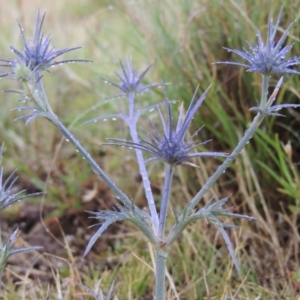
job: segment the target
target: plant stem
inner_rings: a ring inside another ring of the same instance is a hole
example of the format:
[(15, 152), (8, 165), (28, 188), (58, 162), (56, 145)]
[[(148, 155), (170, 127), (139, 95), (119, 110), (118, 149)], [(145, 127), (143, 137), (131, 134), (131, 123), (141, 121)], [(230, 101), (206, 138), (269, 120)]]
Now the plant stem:
[(42, 99), (42, 103), (44, 104), (47, 111), (48, 112), (54, 115), (54, 112), (52, 110), (47, 98), (44, 88), (43, 81), (41, 79), (42, 74), (41, 72), (37, 72), (35, 75), (36, 88), (40, 93), (39, 95)]
[(154, 300), (165, 300), (165, 280), (166, 266), (166, 262), (168, 254), (165, 250), (161, 249), (156, 249), (155, 254), (155, 260), (156, 264), (155, 269), (155, 281), (156, 279), (155, 286), (155, 291)]
[(161, 206), (160, 210), (159, 223), (159, 227), (158, 234), (159, 238), (163, 239), (164, 237), (165, 224), (166, 220), (168, 205), (171, 188), (172, 180), (174, 172), (174, 167), (168, 164), (165, 164), (165, 178), (163, 190), (162, 195)]
[[(38, 97), (41, 99), (41, 103), (43, 103), (45, 107), (44, 108), (49, 114), (49, 119), (61, 132), (66, 138), (69, 141), (74, 145), (76, 149), (88, 163), (91, 167), (94, 172), (102, 178), (104, 182), (108, 185), (117, 196), (120, 201), (126, 206), (131, 209), (133, 205), (132, 201), (128, 197), (125, 193), (123, 193), (107, 175), (81, 144), (69, 131), (60, 121), (58, 117), (54, 114), (49, 104), (39, 73), (36, 76), (36, 80), (37, 82), (33, 89), (31, 87), (31, 93), (34, 94), (34, 89), (37, 89), (38, 93)], [(26, 87), (27, 89), (30, 88), (27, 84)], [(36, 103), (38, 105), (40, 101)]]
[(25, 82), (23, 83), (24, 93), (26, 97), (26, 99), (32, 101), (35, 105), (39, 109), (50, 116), (49, 119), (57, 118), (57, 117), (52, 110), (47, 98), (44, 88), (44, 86), (41, 77), (41, 72), (36, 72), (38, 73), (34, 74), (34, 78), (29, 82)]
[(253, 136), (256, 130), (260, 125), (264, 119), (265, 115), (263, 115), (259, 112), (255, 117), (248, 130), (246, 130), (245, 134), (236, 147), (229, 156), (210, 178), (208, 180), (201, 189), (196, 195), (193, 199), (188, 205), (188, 209), (187, 212), (188, 214), (192, 212), (192, 211), (206, 193), (218, 179), (225, 171), (237, 156), (238, 156), (245, 146)]
[(118, 198), (126, 207), (131, 208), (132, 208), (133, 204), (126, 194), (121, 191), (115, 184), (106, 174), (102, 169), (81, 144), (68, 130), (59, 120), (57, 117), (57, 120), (55, 124), (61, 132), (66, 138), (69, 141), (74, 145), (76, 149), (83, 157), (88, 163), (91, 167), (93, 171), (103, 179), (103, 180), (112, 190), (119, 198)]
[(265, 104), (267, 103), (268, 97), (268, 90), (270, 78), (270, 76), (262, 75), (262, 91), (260, 103), (260, 108), (265, 108)]
[[(226, 170), (236, 157), (238, 156), (245, 146), (253, 136), (256, 130), (260, 125), (264, 119), (265, 115), (259, 112), (254, 118), (250, 126), (246, 131), (242, 139), (241, 139), (236, 147), (223, 163), (208, 180), (201, 189), (189, 203), (187, 204), (183, 214), (178, 218), (178, 222), (172, 229), (167, 239), (167, 242), (169, 246), (175, 241), (184, 229), (186, 225), (185, 220), (186, 216), (189, 216), (200, 201), (206, 193), (219, 178)], [(262, 75), (262, 89), (260, 107), (263, 106), (264, 107), (267, 102), (268, 95), (269, 81), (270, 77), (268, 76)]]
[[(145, 160), (144, 160), (142, 151), (136, 148), (135, 151), (139, 168), (140, 174), (142, 178), (146, 197), (153, 225), (156, 232), (158, 231), (159, 221), (154, 199), (148, 174), (145, 164)], [(128, 96), (129, 108), (129, 119), (127, 123), (130, 131), (131, 137), (133, 142), (138, 144), (139, 142), (138, 134), (136, 128), (136, 117), (134, 113), (134, 100), (135, 94), (131, 92)]]
[[(256, 130), (260, 125), (265, 117), (266, 116), (258, 112), (251, 124), (249, 128), (245, 133), (243, 137), (239, 142), (235, 149), (234, 149), (230, 155), (209, 179), (188, 205), (187, 213), (190, 214), (205, 194), (225, 171), (228, 167), (239, 154), (253, 136)], [(268, 97), (268, 90), (270, 77), (262, 74), (262, 88), (260, 106), (264, 105), (267, 101)]]

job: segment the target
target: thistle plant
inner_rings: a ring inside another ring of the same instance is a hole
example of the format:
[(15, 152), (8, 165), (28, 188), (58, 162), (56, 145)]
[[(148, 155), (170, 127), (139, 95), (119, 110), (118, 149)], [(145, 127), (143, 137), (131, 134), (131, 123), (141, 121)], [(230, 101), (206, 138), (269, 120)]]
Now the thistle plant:
[[(209, 141), (196, 141), (200, 128), (188, 138), (187, 134), (193, 118), (209, 93), (209, 87), (198, 97), (199, 89), (196, 89), (186, 113), (182, 104), (176, 123), (171, 107), (172, 102), (164, 92), (164, 101), (145, 108), (141, 99), (144, 93), (151, 93), (152, 89), (160, 86), (164, 88), (164, 84), (144, 84), (143, 81), (150, 70), (150, 66), (140, 73), (135, 70), (130, 59), (121, 64), (121, 71), (116, 73), (119, 82), (101, 78), (119, 90), (117, 95), (109, 97), (111, 101), (115, 98), (124, 97), (127, 108), (108, 115), (102, 115), (84, 123), (98, 122), (105, 119), (120, 119), (128, 126), (131, 139), (110, 138), (106, 145), (124, 146), (134, 150), (147, 201), (148, 210), (141, 209), (117, 186), (109, 176), (96, 162), (85, 148), (63, 124), (52, 109), (43, 86), (43, 72), (56, 65), (71, 62), (91, 62), (87, 60), (55, 60), (58, 56), (78, 48), (68, 48), (57, 51), (50, 47), (50, 37), (42, 35), (42, 27), (45, 15), (41, 17), (38, 11), (34, 35), (29, 44), (26, 40), (20, 23), (21, 34), (24, 47), (22, 51), (11, 48), (17, 58), (3, 60), (3, 66), (9, 69), (0, 76), (11, 78), (19, 82), (22, 90), (15, 90), (21, 97), (21, 102), (27, 102), (28, 106), (16, 107), (17, 111), (29, 111), (29, 114), (18, 116), (18, 120), (25, 120), (26, 125), (39, 117), (46, 118), (70, 141), (96, 174), (105, 182), (119, 201), (114, 211), (107, 210), (90, 213), (92, 218), (100, 220), (100, 226), (87, 245), (85, 255), (89, 252), (97, 240), (109, 225), (117, 221), (129, 221), (135, 225), (153, 247), (155, 254), (155, 282), (154, 299), (159, 300), (165, 299), (165, 284), (166, 262), (171, 246), (179, 238), (186, 226), (199, 219), (203, 219), (214, 224), (221, 234), (238, 273), (242, 272), (227, 232), (227, 228), (235, 228), (236, 225), (224, 223), (221, 217), (255, 219), (254, 217), (231, 212), (230, 208), (225, 207), (228, 197), (218, 199), (212, 198), (203, 208), (198, 208), (198, 204), (238, 155), (253, 136), (256, 130), (267, 116), (279, 116), (278, 110), (289, 107), (300, 107), (295, 104), (274, 104), (283, 81), (282, 76), (270, 96), (268, 93), (271, 75), (280, 74), (300, 74), (290, 67), (300, 64), (300, 59), (296, 57), (285, 59), (292, 46), (284, 46), (293, 22), (276, 44), (275, 39), (279, 26), (282, 9), (274, 26), (272, 19), (269, 22), (267, 39), (264, 44), (261, 33), (257, 30), (258, 42), (248, 50), (227, 50), (242, 57), (248, 63), (230, 62), (217, 62), (217, 64), (230, 64), (244, 67), (251, 71), (261, 73), (262, 78), (261, 91), (261, 98), (258, 106), (250, 109), (257, 114), (232, 153), (202, 152), (198, 148)], [(166, 221), (174, 174), (178, 165), (196, 166), (189, 160), (194, 157), (217, 157), (223, 161), (198, 192), (181, 210), (176, 212), (172, 228), (166, 228)], [(160, 202), (156, 206), (146, 165), (154, 161), (160, 161), (164, 167), (164, 181)], [(149, 120), (150, 130), (142, 129), (140, 134), (138, 124), (140, 116), (154, 109), (158, 112), (162, 129)], [(145, 152), (151, 158), (144, 158)]]
[[(36, 193), (32, 194), (24, 195), (25, 190), (17, 192), (13, 192), (14, 185), (17, 179), (17, 177), (14, 178), (15, 171), (14, 173), (13, 171), (3, 183), (3, 168), (0, 169), (0, 212), (13, 204), (29, 197), (36, 196), (43, 193)], [(26, 247), (22, 247), (16, 246), (15, 242), (18, 234), (18, 228), (13, 232), (8, 239), (8, 241), (4, 244), (1, 237), (1, 228), (0, 231), (0, 289), (1, 287), (1, 281), (4, 269), (7, 263), (8, 259), (12, 256), (22, 252), (26, 252), (41, 249), (41, 247), (35, 246)], [(1, 163), (3, 148), (3, 144), (0, 149), (0, 163)]]

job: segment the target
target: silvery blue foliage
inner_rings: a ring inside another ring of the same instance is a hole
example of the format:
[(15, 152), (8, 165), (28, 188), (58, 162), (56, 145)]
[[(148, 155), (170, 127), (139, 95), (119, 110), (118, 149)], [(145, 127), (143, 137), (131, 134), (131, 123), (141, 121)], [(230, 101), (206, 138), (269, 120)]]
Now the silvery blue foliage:
[[(17, 192), (14, 191), (15, 187), (14, 186), (16, 182), (17, 178), (14, 178), (15, 171), (14, 173), (13, 171), (3, 183), (3, 167), (0, 170), (0, 212), (13, 204), (22, 200), (26, 198), (43, 194), (44, 193), (37, 193), (25, 195), (21, 195), (26, 191), (24, 190)], [(8, 260), (11, 256), (22, 252), (26, 252), (34, 250), (38, 250), (42, 248), (37, 246), (23, 247), (15, 246), (15, 241), (17, 237), (18, 229), (16, 229), (9, 238), (6, 244), (3, 244), (1, 236), (1, 229), (0, 232), (0, 288), (1, 286), (1, 278), (6, 264)], [(3, 144), (0, 149), (0, 162), (1, 162), (3, 150)]]
[(252, 72), (259, 72), (265, 75), (289, 73), (300, 74), (300, 72), (293, 69), (292, 67), (300, 64), (300, 58), (296, 57), (286, 58), (287, 55), (293, 47), (293, 44), (285, 45), (289, 32), (295, 22), (291, 23), (278, 41), (276, 43), (276, 35), (278, 31), (283, 9), (282, 8), (275, 24), (271, 18), (269, 22), (267, 38), (264, 44), (262, 36), (258, 28), (256, 31), (256, 35), (258, 40), (256, 44), (252, 45), (249, 44), (249, 49), (238, 50), (226, 48), (225, 49), (240, 56), (242, 58), (248, 62), (246, 63), (241, 63), (228, 61), (224, 62), (217, 62), (217, 64), (228, 64), (240, 66), (247, 68), (247, 71)]
[(112, 96), (106, 98), (99, 103), (104, 102), (109, 100), (122, 98), (126, 98), (127, 106), (127, 111), (124, 111), (119, 108), (119, 113), (116, 113), (107, 115), (103, 115), (84, 122), (84, 124), (101, 121), (103, 120), (105, 121), (109, 119), (115, 120), (119, 119), (124, 121), (129, 127), (134, 126), (140, 117), (148, 112), (153, 110), (158, 107), (164, 105), (164, 103), (155, 104), (147, 107), (142, 107), (141, 103), (137, 102), (135, 97), (138, 95), (150, 94), (151, 89), (155, 87), (161, 87), (163, 84), (143, 84), (142, 81), (152, 66), (150, 65), (143, 71), (139, 74), (133, 66), (131, 59), (127, 58), (124, 63), (120, 61), (121, 71), (115, 72), (120, 81), (119, 84), (107, 79), (100, 77), (99, 78), (105, 82), (115, 87), (123, 93)]
[(106, 145), (126, 146), (126, 147), (138, 149), (149, 153), (153, 156), (145, 161), (147, 162), (156, 160), (160, 160), (171, 165), (189, 164), (188, 159), (195, 157), (226, 157), (227, 153), (213, 152), (193, 152), (193, 150), (210, 141), (200, 142), (196, 142), (192, 139), (197, 136), (202, 127), (195, 131), (190, 138), (186, 140), (186, 136), (191, 123), (197, 111), (200, 107), (204, 100), (209, 89), (207, 89), (196, 102), (196, 98), (197, 90), (196, 90), (185, 115), (183, 105), (181, 105), (178, 119), (176, 127), (174, 125), (174, 118), (173, 118), (169, 100), (165, 97), (165, 106), (167, 110), (167, 119), (166, 121), (161, 111), (160, 107), (157, 108), (159, 113), (161, 123), (163, 131), (161, 134), (152, 121), (150, 121), (154, 134), (151, 133), (145, 130), (146, 135), (150, 137), (150, 141), (140, 138), (138, 143), (133, 143), (135, 142), (119, 139), (109, 139), (113, 143), (106, 143)]
[(34, 250), (38, 250), (42, 249), (42, 247), (36, 246), (24, 247), (16, 246), (16, 241), (18, 232), (17, 228), (11, 235), (8, 240), (6, 244), (2, 244), (2, 240), (0, 235), (0, 286), (1, 284), (1, 276), (7, 262), (10, 257), (19, 253), (32, 251)]
[[(16, 171), (13, 171), (4, 182), (3, 179), (3, 168), (0, 168), (0, 211), (4, 210), (6, 208), (14, 203), (18, 202), (29, 197), (35, 196), (43, 194), (44, 193), (37, 193), (25, 195), (21, 195), (27, 190), (15, 191), (15, 190), (14, 186), (17, 180), (17, 177), (14, 177)], [(0, 149), (0, 162), (1, 162), (3, 150), (3, 144)]]
[(131, 59), (127, 58), (124, 65), (121, 61), (120, 64), (121, 68), (121, 72), (116, 72), (116, 74), (119, 79), (120, 83), (116, 83), (107, 79), (100, 77), (99, 78), (103, 80), (105, 82), (110, 84), (114, 86), (124, 94), (127, 95), (131, 93), (141, 93), (146, 92), (150, 89), (158, 85), (154, 84), (142, 84), (142, 81), (152, 66), (150, 65), (143, 71), (139, 74), (135, 68), (133, 68)]
[(8, 76), (14, 78), (15, 78), (16, 69), (20, 67), (20, 65), (25, 67), (34, 73), (38, 71), (43, 71), (48, 69), (56, 65), (65, 63), (82, 62), (91, 62), (87, 60), (74, 59), (70, 60), (55, 61), (56, 58), (68, 52), (79, 49), (80, 47), (67, 48), (59, 50), (55, 50), (55, 48), (50, 46), (51, 39), (49, 34), (46, 38), (42, 32), (42, 28), (45, 16), (45, 12), (41, 17), (40, 15), (40, 11), (38, 10), (36, 21), (35, 30), (33, 37), (29, 42), (26, 40), (23, 29), (20, 23), (18, 23), (20, 30), (23, 44), (24, 48), (23, 51), (19, 51), (14, 46), (10, 46), (11, 51), (18, 57), (7, 60), (1, 60), (5, 63), (0, 66), (9, 67), (12, 71), (3, 73), (0, 77), (4, 77)]
[[(266, 88), (269, 84), (270, 77), (274, 74), (282, 74), (286, 73), (295, 74), (300, 74), (300, 72), (293, 69), (292, 67), (300, 64), (300, 58), (296, 56), (288, 58), (285, 58), (292, 48), (294, 44), (285, 45), (289, 32), (295, 22), (291, 23), (278, 41), (276, 43), (276, 35), (278, 31), (283, 9), (281, 9), (276, 22), (274, 26), (272, 18), (269, 20), (267, 37), (265, 44), (263, 41), (262, 35), (258, 29), (256, 34), (258, 41), (254, 46), (249, 45), (250, 50), (243, 49), (243, 51), (226, 48), (229, 52), (235, 53), (248, 62), (248, 64), (228, 61), (222, 62), (218, 62), (215, 64), (225, 64), (241, 66), (247, 68), (247, 71), (252, 72), (260, 72), (263, 76), (262, 82), (263, 88), (266, 92), (268, 92)], [(276, 86), (273, 93), (269, 98), (267, 102), (264, 96), (259, 105), (251, 108), (250, 110), (258, 112), (266, 116), (285, 116), (281, 114), (277, 112), (284, 108), (298, 108), (300, 105), (296, 104), (283, 103), (277, 105), (273, 105), (280, 87), (281, 87), (283, 81), (283, 77), (281, 77)]]

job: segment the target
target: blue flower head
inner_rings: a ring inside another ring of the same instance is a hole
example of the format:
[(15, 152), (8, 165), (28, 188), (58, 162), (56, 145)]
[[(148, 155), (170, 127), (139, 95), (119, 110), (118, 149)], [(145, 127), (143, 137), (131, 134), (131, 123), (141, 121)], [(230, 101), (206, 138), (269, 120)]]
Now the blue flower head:
[(276, 73), (282, 74), (285, 73), (291, 73), (300, 74), (300, 72), (292, 69), (293, 66), (300, 64), (300, 58), (296, 57), (286, 58), (286, 56), (293, 46), (293, 44), (284, 46), (290, 30), (294, 23), (294, 21), (290, 24), (277, 43), (275, 42), (276, 34), (278, 30), (282, 13), (282, 9), (281, 9), (277, 20), (274, 26), (272, 18), (269, 22), (266, 42), (264, 44), (262, 36), (258, 29), (256, 34), (258, 39), (257, 43), (252, 46), (249, 43), (249, 50), (245, 49), (243, 51), (226, 48), (225, 49), (238, 55), (242, 58), (247, 61), (247, 63), (229, 62), (231, 61), (221, 62), (217, 62), (217, 64), (228, 64), (246, 67), (248, 72), (259, 72), (265, 75), (270, 75)]
[(189, 139), (185, 140), (185, 138), (192, 120), (196, 112), (203, 102), (208, 91), (208, 88), (196, 102), (195, 101), (197, 90), (195, 93), (187, 111), (185, 115), (184, 112), (183, 105), (181, 106), (178, 120), (175, 130), (173, 127), (173, 118), (169, 100), (165, 97), (165, 103), (167, 110), (167, 119), (166, 121), (159, 107), (158, 110), (163, 129), (163, 133), (160, 133), (154, 124), (150, 121), (154, 134), (149, 133), (145, 130), (146, 134), (151, 138), (150, 142), (144, 139), (140, 139), (140, 143), (135, 143), (130, 141), (119, 139), (108, 139), (113, 142), (105, 144), (121, 146), (138, 149), (149, 153), (153, 156), (146, 161), (161, 160), (171, 165), (188, 164), (193, 165), (187, 162), (188, 158), (203, 156), (214, 156), (227, 157), (227, 153), (211, 152), (192, 152), (195, 148), (208, 142), (207, 140), (203, 143), (193, 142), (193, 138), (198, 134), (202, 127), (195, 132)]
[(131, 93), (143, 93), (156, 86), (161, 86), (157, 84), (149, 84), (145, 85), (140, 82), (144, 79), (144, 78), (152, 66), (150, 65), (143, 71), (139, 74), (136, 69), (133, 68), (132, 64), (131, 59), (127, 58), (125, 62), (125, 66), (121, 61), (120, 64), (121, 68), (121, 72), (116, 72), (117, 77), (119, 78), (120, 82), (119, 84), (111, 81), (101, 77), (99, 78), (108, 83), (114, 86), (118, 89), (124, 94), (127, 95)]
[(40, 11), (38, 10), (36, 21), (35, 30), (33, 37), (28, 43), (26, 39), (21, 24), (18, 22), (21, 34), (24, 50), (20, 51), (15, 48), (10, 46), (12, 52), (17, 55), (17, 58), (8, 60), (0, 60), (6, 62), (0, 66), (8, 67), (12, 68), (12, 72), (7, 72), (0, 75), (0, 77), (5, 77), (7, 76), (18, 79), (26, 79), (26, 75), (30, 77), (28, 74), (31, 72), (34, 73), (40, 71), (48, 70), (49, 68), (59, 64), (65, 63), (78, 62), (90, 62), (92, 61), (77, 59), (69, 60), (55, 61), (56, 58), (64, 53), (79, 49), (80, 47), (67, 48), (60, 50), (55, 50), (55, 48), (50, 46), (51, 39), (49, 35), (45, 37), (42, 32), (42, 28), (45, 17), (45, 13), (40, 17)]

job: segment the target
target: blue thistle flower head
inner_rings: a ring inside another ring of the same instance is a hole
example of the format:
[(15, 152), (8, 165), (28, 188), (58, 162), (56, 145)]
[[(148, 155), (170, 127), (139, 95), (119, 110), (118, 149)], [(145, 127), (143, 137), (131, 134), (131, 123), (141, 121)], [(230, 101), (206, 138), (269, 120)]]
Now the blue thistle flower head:
[(42, 28), (44, 21), (45, 17), (45, 13), (40, 17), (40, 10), (38, 10), (34, 34), (32, 39), (28, 43), (25, 37), (23, 29), (20, 23), (18, 22), (21, 34), (24, 50), (20, 51), (15, 48), (10, 46), (12, 52), (18, 56), (14, 59), (4, 60), (0, 60), (4, 62), (1, 66), (8, 67), (12, 68), (12, 72), (7, 72), (0, 75), (0, 77), (5, 77), (9, 76), (18, 79), (19, 75), (18, 73), (16, 78), (15, 73), (21, 69), (21, 74), (22, 79), (27, 78), (22, 75), (27, 68), (27, 77), (30, 78), (30, 72), (34, 73), (40, 71), (48, 70), (49, 68), (59, 64), (65, 63), (78, 62), (91, 62), (90, 60), (86, 60), (76, 59), (69, 60), (55, 61), (56, 58), (64, 53), (79, 49), (80, 47), (67, 48), (59, 50), (55, 50), (55, 48), (50, 46), (51, 39), (49, 34), (46, 38), (42, 32)]
[(132, 64), (131, 59), (127, 58), (124, 65), (121, 61), (120, 64), (121, 68), (121, 72), (116, 72), (116, 74), (120, 81), (120, 83), (116, 83), (101, 77), (100, 78), (101, 80), (114, 86), (118, 89), (124, 94), (127, 95), (131, 93), (135, 93), (137, 94), (146, 92), (153, 87), (157, 86), (161, 86), (157, 84), (151, 84), (145, 85), (141, 83), (144, 78), (152, 66), (150, 65), (143, 71), (139, 74), (135, 68), (133, 68)]
[(282, 14), (282, 7), (277, 20), (274, 26), (272, 18), (269, 22), (266, 42), (264, 44), (262, 36), (258, 29), (256, 34), (258, 41), (253, 46), (249, 44), (249, 50), (245, 49), (243, 51), (227, 48), (225, 49), (240, 56), (243, 59), (247, 61), (247, 63), (230, 62), (231, 61), (222, 62), (218, 62), (215, 64), (228, 64), (246, 67), (248, 72), (259, 72), (265, 75), (270, 75), (276, 73), (282, 74), (285, 73), (289, 73), (300, 74), (300, 72), (292, 69), (291, 67), (300, 64), (300, 58), (296, 57), (286, 58), (286, 56), (293, 46), (293, 44), (284, 46), (290, 30), (294, 23), (294, 21), (290, 24), (276, 44), (275, 40)]
[(206, 96), (208, 88), (197, 101), (195, 101), (197, 90), (194, 95), (187, 111), (185, 115), (184, 112), (183, 105), (181, 106), (178, 121), (176, 127), (173, 126), (173, 118), (169, 100), (165, 96), (165, 103), (167, 110), (167, 119), (166, 121), (159, 107), (158, 110), (163, 129), (163, 133), (160, 133), (154, 124), (150, 121), (154, 134), (149, 133), (145, 130), (146, 134), (151, 138), (151, 142), (144, 139), (140, 139), (140, 143), (135, 143), (130, 141), (119, 139), (108, 139), (112, 142), (105, 144), (112, 145), (123, 146), (138, 149), (149, 153), (153, 156), (145, 162), (156, 160), (161, 160), (171, 165), (187, 164), (192, 165), (191, 163), (187, 162), (188, 159), (193, 157), (206, 156), (214, 157), (218, 156), (223, 157), (227, 157), (227, 153), (211, 152), (199, 152), (193, 153), (192, 151), (199, 146), (209, 142), (207, 141), (201, 143), (197, 142), (193, 142), (193, 139), (203, 127), (199, 128), (187, 141), (185, 138), (192, 120), (199, 107), (200, 107)]

